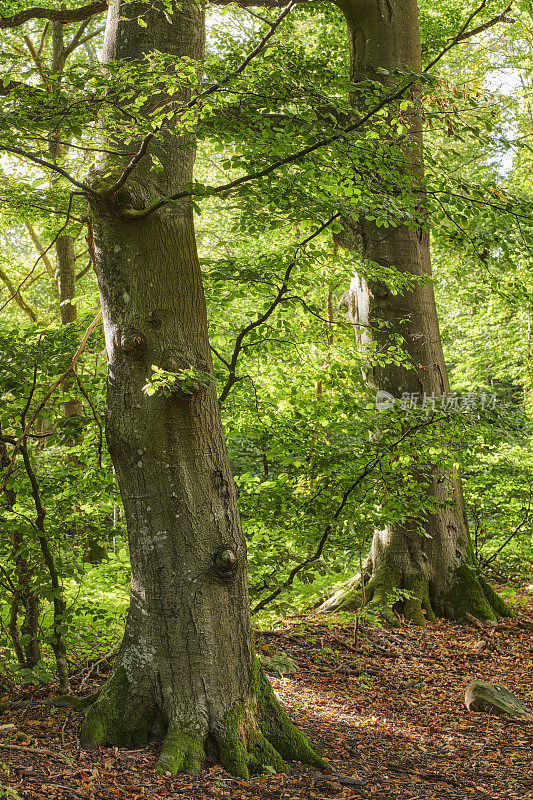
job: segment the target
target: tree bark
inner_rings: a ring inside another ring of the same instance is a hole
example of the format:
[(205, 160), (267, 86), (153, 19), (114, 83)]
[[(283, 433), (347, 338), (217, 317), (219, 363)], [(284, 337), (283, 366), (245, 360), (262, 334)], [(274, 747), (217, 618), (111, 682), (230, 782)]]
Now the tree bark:
[[(428, 496), (440, 503), (439, 511), (375, 532), (369, 557), (363, 575), (351, 581), (323, 604), (322, 610), (351, 609), (361, 604), (361, 582), (365, 583), (365, 601), (376, 603), (389, 623), (398, 624), (389, 599), (399, 589), (411, 595), (399, 605), (407, 619), (421, 625), (437, 616), (461, 620), (467, 611), (480, 619), (494, 619), (509, 612), (504, 603), (478, 574), (474, 563), (460, 478), (435, 470), (429, 476)], [(354, 327), (358, 343), (363, 349), (373, 344), (382, 355), (400, 340), (410, 366), (369, 366), (367, 376), (369, 386), (389, 393), (398, 399), (403, 393), (436, 398), (450, 392), (440, 335), (432, 284), (416, 282), (404, 293), (393, 294), (385, 282), (369, 281), (357, 274), (342, 302)], [(346, 20), (351, 58), (351, 76), (355, 86), (353, 101), (357, 111), (357, 83), (370, 79), (393, 91), (399, 74), (385, 76), (378, 70), (422, 70), (417, 0), (338, 0)], [(378, 227), (364, 218), (346, 220), (339, 242), (362, 259), (416, 278), (425, 278), (431, 275), (429, 236), (420, 212), (417, 226)], [(411, 113), (408, 135), (401, 144), (405, 174), (423, 191), (423, 152), (421, 126), (415, 106)], [(438, 433), (446, 441), (444, 429)]]
[[(85, 720), (81, 739), (86, 748), (104, 744), (129, 746), (164, 737), (158, 768), (165, 772), (200, 770), (206, 754), (214, 756), (231, 772), (244, 777), (267, 764), (281, 771), (284, 757), (322, 765), (303, 735), (293, 727), (279, 705), (254, 656), (246, 578), (246, 549), (238, 514), (235, 484), (231, 475), (216, 394), (208, 379), (181, 383), (179, 369), (198, 369), (203, 375), (212, 373), (205, 300), (196, 248), (191, 205), (187, 202), (163, 208), (146, 218), (131, 223), (120, 216), (123, 207), (146, 207), (157, 192), (173, 193), (192, 179), (194, 155), (191, 136), (179, 138), (167, 131), (157, 145), (157, 155), (165, 170), (157, 175), (150, 171), (152, 157), (146, 156), (118, 194), (110, 202), (92, 202), (91, 218), (108, 359), (107, 440), (122, 494), (128, 531), (132, 571), (130, 606), (124, 638), (110, 678)], [(104, 63), (114, 59), (140, 59), (153, 49), (202, 61), (204, 44), (204, 21), (200, 6), (190, 0), (175, 5), (169, 19), (161, 5), (125, 4), (117, 0), (109, 10), (104, 47)], [(173, 374), (178, 381), (169, 392), (143, 392), (154, 364)], [(106, 186), (109, 163), (95, 175), (95, 185)], [(134, 18), (141, 13), (148, 27), (139, 27)], [(189, 90), (172, 100), (187, 100)], [(118, 164), (115, 179), (126, 164)]]

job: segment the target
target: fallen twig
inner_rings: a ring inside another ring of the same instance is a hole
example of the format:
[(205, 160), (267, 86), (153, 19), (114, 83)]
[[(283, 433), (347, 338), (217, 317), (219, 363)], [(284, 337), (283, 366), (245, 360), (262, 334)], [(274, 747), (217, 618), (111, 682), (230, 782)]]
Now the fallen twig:
[(483, 623), (477, 618), (472, 615), (468, 612), (465, 612), (465, 618), (472, 624), (477, 628), (482, 631), (486, 630), (485, 629)]
[(58, 754), (50, 750), (45, 749), (19, 745), (8, 744), (0, 742), (0, 749), (7, 749), (27, 752), (47, 755), (58, 756)]
[(349, 643), (345, 641), (339, 637), (333, 636), (333, 641), (349, 651), (356, 654), (361, 654), (362, 650), (354, 647)]
[(387, 769), (396, 772), (409, 774), (417, 776), (423, 780), (447, 783), (456, 787), (460, 787), (461, 785), (458, 781), (445, 775), (437, 773), (425, 772), (420, 772), (416, 770), (405, 767), (398, 766), (387, 762), (385, 765)]

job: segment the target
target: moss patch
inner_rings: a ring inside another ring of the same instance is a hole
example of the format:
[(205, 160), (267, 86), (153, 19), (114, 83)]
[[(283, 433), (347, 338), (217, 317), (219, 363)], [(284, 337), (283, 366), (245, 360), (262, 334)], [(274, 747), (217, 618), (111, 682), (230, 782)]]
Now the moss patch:
[(465, 619), (465, 614), (469, 613), (479, 619), (496, 621), (499, 616), (491, 602), (486, 596), (481, 582), (473, 565), (465, 563), (456, 569), (452, 586), (444, 596), (439, 599), (439, 609), (444, 617), (461, 621)]
[(429, 585), (427, 579), (423, 576), (414, 576), (410, 579), (406, 579), (405, 583), (405, 587), (411, 596), (405, 599), (403, 603), (403, 613), (406, 619), (420, 626), (425, 627), (427, 619), (434, 622), (435, 618), (429, 594)]
[(254, 659), (253, 681), (256, 695), (259, 706), (260, 720), (260, 727), (264, 735), (282, 757), (288, 760), (297, 760), (321, 769), (326, 769), (328, 765), (313, 751), (305, 734), (295, 727), (281, 707), (268, 680), (264, 674), (258, 660)]
[(142, 746), (148, 742), (148, 718), (146, 724), (136, 724), (127, 711), (127, 703), (129, 692), (129, 683), (124, 670), (121, 666), (111, 677), (103, 688), (97, 701), (90, 707), (81, 729), (80, 740), (82, 746), (88, 749), (93, 749), (103, 744), (128, 747), (133, 746)]
[(199, 733), (176, 726), (171, 726), (166, 735), (161, 753), (156, 766), (157, 770), (162, 773), (169, 772), (173, 774), (182, 771), (190, 774), (200, 771), (203, 765), (205, 758), (203, 738)]

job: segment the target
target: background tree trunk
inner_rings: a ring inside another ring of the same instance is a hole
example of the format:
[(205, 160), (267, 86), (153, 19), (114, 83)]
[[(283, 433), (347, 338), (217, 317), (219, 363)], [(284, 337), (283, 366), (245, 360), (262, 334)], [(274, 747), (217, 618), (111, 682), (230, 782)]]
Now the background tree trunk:
[[(28, 547), (21, 528), (14, 524), (12, 534), (12, 554), (18, 586), (13, 588), (11, 603), (11, 611), (9, 629), (19, 664), (23, 668), (32, 669), (36, 667), (41, 658), (39, 623), (40, 602), (32, 584), (33, 578), (33, 570), (28, 555)], [(13, 511), (16, 501), (16, 493), (14, 489), (6, 487), (3, 493), (7, 511)], [(5, 442), (0, 438), (0, 470), (7, 469), (10, 465), (10, 460)], [(19, 633), (18, 619), (19, 607), (20, 603), (25, 611)]]
[[(120, 216), (123, 206), (144, 207), (157, 192), (175, 192), (191, 180), (194, 156), (191, 137), (174, 138), (167, 132), (156, 153), (165, 170), (158, 176), (150, 172), (151, 156), (147, 156), (116, 198), (109, 202), (92, 203), (91, 215), (108, 359), (107, 439), (123, 498), (131, 556), (131, 602), (124, 638), (109, 681), (85, 719), (81, 736), (84, 746), (141, 744), (151, 738), (165, 738), (159, 766), (162, 771), (199, 770), (207, 753), (219, 759), (228, 770), (242, 777), (266, 764), (282, 770), (282, 756), (321, 765), (304, 736), (291, 725), (275, 698), (254, 657), (247, 590), (245, 545), (238, 514), (235, 485), (230, 471), (216, 393), (209, 381), (201, 378), (193, 385), (179, 379), (182, 368), (212, 374), (205, 301), (196, 249), (191, 205), (185, 201), (132, 223)], [(162, 5), (124, 4), (117, 0), (109, 10), (103, 59), (138, 59), (154, 49), (199, 61), (203, 58), (204, 28), (201, 7), (189, 0), (174, 7), (169, 19)], [(169, 391), (149, 395), (142, 389), (150, 378), (152, 364), (173, 373), (177, 381)], [(139, 13), (148, 25), (144, 28), (136, 24)], [(188, 99), (189, 90), (173, 101)]]
[[(62, 325), (75, 321), (77, 314), (77, 308), (73, 301), (76, 287), (74, 241), (70, 235), (60, 235), (55, 242), (56, 266), (56, 279), (58, 291), (60, 310), (60, 316)], [(60, 80), (69, 54), (64, 45), (63, 34), (64, 24), (53, 20), (50, 25), (51, 35), (51, 52), (50, 71), (52, 75), (56, 76), (56, 80)], [(60, 161), (63, 154), (63, 146), (60, 139), (51, 131), (49, 150), (54, 163)], [(52, 184), (58, 180), (54, 177)]]
[[(337, 592), (322, 606), (322, 610), (349, 609), (361, 604), (360, 580), (366, 582), (365, 599), (378, 605), (387, 621), (398, 624), (389, 599), (398, 589), (409, 592), (412, 596), (401, 603), (403, 613), (410, 620), (422, 625), (436, 615), (459, 620), (467, 611), (480, 619), (492, 619), (508, 613), (506, 606), (477, 572), (472, 555), (461, 480), (433, 469), (429, 479), (428, 495), (441, 503), (440, 510), (375, 532), (364, 575), (351, 581)], [(400, 342), (412, 368), (394, 365), (368, 367), (367, 380), (371, 387), (385, 391), (398, 398), (404, 393), (437, 397), (450, 392), (442, 348), (432, 284), (417, 284), (402, 293), (394, 295), (384, 282), (370, 281), (356, 275), (342, 301), (362, 347), (372, 342), (381, 354)], [(339, 5), (346, 18), (354, 84), (370, 79), (394, 90), (399, 74), (384, 76), (379, 70), (422, 70), (417, 0), (340, 0)], [(362, 217), (344, 220), (344, 232), (339, 236), (340, 243), (363, 259), (417, 277), (431, 276), (429, 234), (420, 220), (418, 227), (379, 227)], [(416, 188), (423, 186), (423, 155), (421, 125), (415, 109), (411, 114), (409, 134), (401, 145), (404, 156), (404, 169)], [(356, 87), (353, 99), (356, 111), (358, 101)]]

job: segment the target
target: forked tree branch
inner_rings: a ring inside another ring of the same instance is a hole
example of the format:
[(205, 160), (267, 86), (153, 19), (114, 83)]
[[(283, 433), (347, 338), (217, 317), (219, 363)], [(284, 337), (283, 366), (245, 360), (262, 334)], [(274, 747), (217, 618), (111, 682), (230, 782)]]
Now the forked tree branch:
[(233, 353), (229, 362), (224, 359), (214, 351), (217, 356), (227, 367), (230, 373), (219, 397), (220, 405), (224, 402), (232, 388), (240, 379), (235, 376), (239, 357), (244, 345), (244, 339), (253, 330), (265, 322), (282, 302), (287, 291), (291, 274), (297, 263), (298, 254), (302, 248), (319, 235), (341, 216), (340, 211), (330, 217), (327, 221), (323, 223), (310, 235), (296, 246), (293, 258), (286, 268), (282, 283), (272, 301), (263, 314), (248, 324), (236, 337)]

